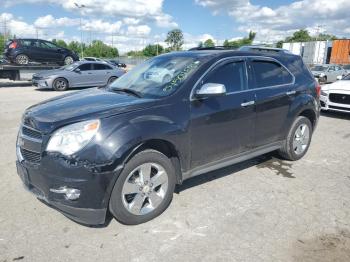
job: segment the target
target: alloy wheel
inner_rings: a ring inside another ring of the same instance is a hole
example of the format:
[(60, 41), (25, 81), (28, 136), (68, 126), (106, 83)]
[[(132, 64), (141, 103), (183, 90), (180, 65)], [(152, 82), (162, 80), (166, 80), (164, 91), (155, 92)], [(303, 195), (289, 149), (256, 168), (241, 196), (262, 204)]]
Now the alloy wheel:
[(69, 65), (73, 63), (74, 62), (72, 57), (68, 56), (67, 56), (64, 61), (65, 66), (66, 65)]
[(166, 195), (168, 188), (168, 175), (164, 168), (160, 165), (155, 163), (144, 163), (133, 170), (127, 177), (124, 183), (122, 190), (122, 201), (125, 208), (131, 213), (135, 215), (144, 215), (149, 213), (156, 209), (163, 201)]
[(295, 132), (293, 142), (293, 149), (295, 153), (295, 154), (299, 155), (303, 153), (307, 148), (309, 143), (310, 137), (310, 131), (309, 127), (305, 124), (300, 124), (302, 125), (299, 125)]
[(29, 60), (27, 56), (25, 55), (18, 55), (16, 58), (16, 62), (19, 64), (24, 65), (28, 64)]
[(65, 80), (56, 80), (55, 85), (56, 89), (59, 90), (65, 90), (67, 86), (67, 84)]

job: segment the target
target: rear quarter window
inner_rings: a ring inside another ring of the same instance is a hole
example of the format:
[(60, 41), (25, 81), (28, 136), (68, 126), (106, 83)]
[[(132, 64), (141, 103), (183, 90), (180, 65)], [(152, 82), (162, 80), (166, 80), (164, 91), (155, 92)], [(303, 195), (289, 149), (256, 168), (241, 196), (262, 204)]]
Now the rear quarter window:
[(257, 60), (253, 60), (251, 63), (256, 82), (256, 87), (260, 88), (265, 87), (281, 85), (287, 84), (291, 84), (293, 81), (293, 77), (287, 69), (280, 64), (274, 61)]

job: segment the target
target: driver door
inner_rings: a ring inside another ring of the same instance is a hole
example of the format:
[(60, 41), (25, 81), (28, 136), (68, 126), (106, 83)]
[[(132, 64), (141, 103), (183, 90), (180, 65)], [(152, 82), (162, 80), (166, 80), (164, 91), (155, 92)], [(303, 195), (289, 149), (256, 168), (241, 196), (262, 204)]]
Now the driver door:
[[(72, 71), (73, 74), (71, 79), (70, 82), (75, 87), (83, 87), (92, 86), (96, 84), (96, 81), (94, 76), (93, 71), (92, 63), (84, 63), (76, 68), (74, 71)], [(80, 70), (75, 70), (78, 69)]]
[(191, 122), (190, 126), (191, 140), (191, 166), (192, 168), (204, 165), (208, 163), (235, 155), (251, 149), (254, 142), (254, 133), (256, 112), (255, 107), (255, 95), (253, 90), (249, 90), (248, 86), (246, 64), (245, 59), (230, 59), (218, 64), (204, 77), (194, 91), (195, 92), (202, 86), (207, 83), (214, 83), (223, 84), (226, 89), (226, 94), (219, 96), (212, 96), (200, 99), (193, 96), (191, 103)]

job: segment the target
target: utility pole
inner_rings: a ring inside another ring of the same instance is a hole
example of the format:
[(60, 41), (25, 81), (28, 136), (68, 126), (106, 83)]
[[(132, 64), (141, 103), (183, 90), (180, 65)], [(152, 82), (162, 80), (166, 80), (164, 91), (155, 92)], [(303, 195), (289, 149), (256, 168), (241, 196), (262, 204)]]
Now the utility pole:
[[(83, 37), (82, 22), (82, 16), (80, 11), (80, 29), (81, 33), (80, 31), (81, 35), (81, 58), (85, 57), (84, 56), (83, 43)], [(86, 7), (86, 6), (82, 4), (80, 6), (78, 3), (74, 3), (75, 6), (80, 10)]]

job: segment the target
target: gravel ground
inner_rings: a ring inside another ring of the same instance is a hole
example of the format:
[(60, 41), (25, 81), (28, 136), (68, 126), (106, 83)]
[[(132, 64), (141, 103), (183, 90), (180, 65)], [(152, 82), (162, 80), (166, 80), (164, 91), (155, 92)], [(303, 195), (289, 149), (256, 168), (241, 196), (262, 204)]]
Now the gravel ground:
[(15, 170), (15, 140), (22, 113), (26, 107), (59, 94), (51, 91), (37, 91), (30, 87), (13, 88), (0, 88), (0, 127), (1, 131), (0, 154), (0, 262), (21, 261), (211, 261), (350, 261), (350, 119), (350, 115), (338, 114), (323, 114), (313, 138), (311, 147), (305, 158), (293, 163), (279, 160), (275, 154), (268, 154), (243, 163), (203, 175), (187, 181), (180, 187), (169, 208), (159, 217), (148, 223), (136, 226), (124, 226), (113, 220), (106, 227), (100, 228), (85, 227), (68, 219), (58, 212), (44, 205), (28, 192), (24, 190)]

